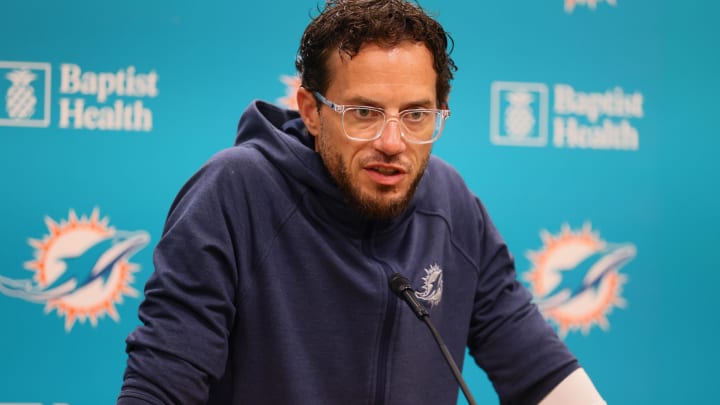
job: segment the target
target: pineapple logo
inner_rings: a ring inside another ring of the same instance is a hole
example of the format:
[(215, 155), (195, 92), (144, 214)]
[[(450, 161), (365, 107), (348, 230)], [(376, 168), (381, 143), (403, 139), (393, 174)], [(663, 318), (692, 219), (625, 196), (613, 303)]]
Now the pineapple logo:
[(524, 92), (510, 92), (505, 96), (510, 105), (505, 111), (504, 118), (505, 130), (509, 137), (515, 139), (528, 137), (531, 133), (536, 123), (530, 104), (535, 99), (530, 93)]
[(0, 94), (4, 94), (4, 108), (0, 106), (0, 126), (48, 127), (50, 122), (50, 92), (51, 66), (46, 63), (0, 61)]
[(34, 259), (25, 263), (25, 268), (33, 272), (32, 279), (13, 279), (0, 276), (0, 293), (32, 302), (44, 303), (46, 313), (56, 310), (58, 315), (65, 317), (65, 330), (69, 333), (77, 320), (83, 323), (87, 320), (96, 327), (99, 319), (107, 315), (117, 322), (119, 318), (115, 304), (122, 303), (124, 296), (137, 297), (138, 293), (131, 285), (139, 267), (128, 260), (149, 243), (149, 233), (142, 231), (119, 231), (108, 225), (108, 218), (101, 218), (98, 210), (94, 209), (90, 216), (79, 216), (71, 209), (68, 219), (57, 222), (47, 216), (45, 220), (49, 232), (41, 239), (30, 239), (29, 243), (35, 250)]
[(493, 82), (491, 86), (491, 99), (490, 136), (492, 144), (507, 146), (532, 146), (541, 147), (547, 145), (548, 111), (548, 94), (547, 85), (540, 83), (500, 82)]
[(595, 324), (605, 331), (609, 329), (608, 317), (614, 308), (625, 308), (626, 302), (622, 296), (622, 289), (627, 280), (627, 276), (621, 273), (621, 269), (636, 256), (636, 247), (630, 243), (616, 244), (605, 242), (591, 228), (591, 224), (587, 223), (578, 231), (572, 231), (568, 225), (564, 225), (559, 234), (553, 235), (546, 231), (540, 232), (544, 246), (536, 251), (528, 251), (527, 256), (532, 266), (523, 276), (528, 281), (538, 307), (546, 318), (558, 327), (558, 334), (564, 339), (570, 331), (580, 330), (586, 336)]
[(5, 76), (13, 83), (6, 93), (6, 106), (7, 112), (10, 118), (19, 119), (25, 119), (31, 117), (35, 112), (35, 107), (37, 103), (37, 99), (34, 93), (34, 88), (29, 84), (38, 77), (26, 69), (21, 69), (12, 71)]

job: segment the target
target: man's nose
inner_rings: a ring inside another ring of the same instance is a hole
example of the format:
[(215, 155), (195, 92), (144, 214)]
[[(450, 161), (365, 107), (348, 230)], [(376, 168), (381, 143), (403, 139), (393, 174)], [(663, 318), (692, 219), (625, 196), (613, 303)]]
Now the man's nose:
[(380, 137), (374, 141), (374, 147), (387, 155), (395, 155), (404, 151), (407, 147), (406, 143), (401, 134), (400, 122), (396, 119), (388, 119)]

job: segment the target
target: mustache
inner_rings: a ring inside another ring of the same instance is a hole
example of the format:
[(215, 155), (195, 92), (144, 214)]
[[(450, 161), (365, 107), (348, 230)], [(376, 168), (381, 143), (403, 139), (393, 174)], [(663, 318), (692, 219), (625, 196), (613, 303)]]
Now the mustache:
[(365, 165), (378, 163), (401, 166), (405, 168), (409, 168), (410, 166), (409, 162), (398, 155), (387, 155), (377, 151), (372, 154), (368, 156), (364, 157), (360, 160), (361, 165), (365, 166)]

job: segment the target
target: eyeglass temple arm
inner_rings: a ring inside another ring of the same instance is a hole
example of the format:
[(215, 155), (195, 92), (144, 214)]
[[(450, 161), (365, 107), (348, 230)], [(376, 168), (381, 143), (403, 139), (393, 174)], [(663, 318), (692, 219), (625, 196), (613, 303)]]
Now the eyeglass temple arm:
[(325, 98), (323, 95), (316, 91), (313, 91), (313, 94), (316, 98), (318, 100), (335, 111), (337, 112), (341, 112), (343, 111), (343, 107), (336, 104)]

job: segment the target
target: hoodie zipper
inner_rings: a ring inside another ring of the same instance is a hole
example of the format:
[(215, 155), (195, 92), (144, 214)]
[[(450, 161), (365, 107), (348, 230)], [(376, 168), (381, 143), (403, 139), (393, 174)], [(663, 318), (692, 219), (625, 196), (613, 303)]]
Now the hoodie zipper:
[[(391, 337), (395, 326), (395, 321), (398, 301), (388, 285), (386, 283), (386, 306), (385, 315), (382, 326), (377, 359), (374, 405), (385, 405), (386, 382), (388, 374), (388, 363)], [(372, 244), (374, 228), (371, 224), (366, 228), (363, 246), (365, 253), (379, 263), (384, 274), (383, 275), (387, 280), (391, 273), (389, 264), (375, 257), (373, 253)]]
[(390, 342), (390, 338), (394, 328), (397, 305), (397, 300), (388, 286), (387, 291), (387, 300), (386, 313), (381, 334), (377, 366), (375, 399), (374, 404), (381, 405), (385, 403), (386, 382), (388, 373), (388, 363)]

